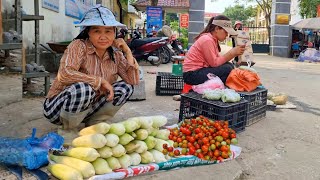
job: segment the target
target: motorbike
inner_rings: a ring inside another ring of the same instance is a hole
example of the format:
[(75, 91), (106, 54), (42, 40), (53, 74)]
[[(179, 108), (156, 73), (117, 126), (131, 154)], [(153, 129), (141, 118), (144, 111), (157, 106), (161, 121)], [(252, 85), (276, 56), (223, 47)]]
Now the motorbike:
[[(167, 46), (168, 42), (168, 38), (166, 37), (155, 37), (145, 38), (141, 39), (141, 33), (137, 30), (135, 30), (132, 35), (131, 39), (127, 41), (127, 43), (129, 47), (132, 51), (133, 56), (138, 60), (145, 60), (149, 62), (153, 65), (158, 66), (162, 63), (165, 62), (169, 62), (171, 61), (170, 52), (165, 47)], [(128, 32), (127, 30), (122, 30), (122, 28), (117, 36), (117, 38), (124, 38)]]
[(183, 49), (182, 44), (176, 37), (173, 36), (169, 39), (171, 39), (170, 42), (171, 47), (168, 47), (171, 49), (175, 56), (178, 56), (182, 54), (184, 55), (185, 53)]

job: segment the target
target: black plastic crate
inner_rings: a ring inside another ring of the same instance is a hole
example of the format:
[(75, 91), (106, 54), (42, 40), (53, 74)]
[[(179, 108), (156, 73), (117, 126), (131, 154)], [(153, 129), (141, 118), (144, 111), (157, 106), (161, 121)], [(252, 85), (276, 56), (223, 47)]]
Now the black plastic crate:
[(204, 99), (203, 100), (202, 95), (194, 92), (189, 92), (191, 93), (181, 95), (180, 111), (179, 116), (179, 122), (186, 118), (190, 118), (201, 115), (214, 120), (227, 120), (229, 123), (229, 127), (233, 129), (237, 132), (240, 132), (245, 130), (247, 118), (248, 101), (243, 98), (240, 102), (234, 103), (225, 103), (221, 101), (215, 101)]
[(249, 106), (248, 109), (248, 117), (247, 124), (245, 125), (249, 126), (253, 124), (266, 117), (267, 103), (267, 96), (268, 90), (263, 88), (257, 88), (257, 89), (251, 92), (239, 92), (239, 93), (241, 97), (242, 98), (248, 101)]
[(184, 83), (183, 78), (183, 76), (175, 76), (168, 72), (159, 72), (157, 73), (156, 82), (156, 95), (176, 95), (181, 94), (183, 87)]

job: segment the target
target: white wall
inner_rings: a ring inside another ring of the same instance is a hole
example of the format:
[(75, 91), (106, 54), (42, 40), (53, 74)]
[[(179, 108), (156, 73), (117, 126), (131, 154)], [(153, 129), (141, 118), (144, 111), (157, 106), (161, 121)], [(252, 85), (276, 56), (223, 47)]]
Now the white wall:
[[(43, 1), (39, 0), (39, 14), (44, 16), (44, 20), (41, 20), (39, 30), (40, 34), (39, 39), (40, 37), (40, 43), (45, 44), (50, 41), (59, 42), (72, 40), (79, 32), (79, 28), (75, 28), (73, 23), (76, 19), (65, 15), (65, 0), (59, 0), (59, 13), (48, 9), (42, 8), (42, 2)], [(29, 47), (33, 47), (34, 37), (34, 21), (23, 21), (22, 27), (24, 43)], [(23, 0), (21, 4), (22, 4), (23, 10), (28, 14), (34, 14), (34, 3), (32, 3), (28, 0)]]

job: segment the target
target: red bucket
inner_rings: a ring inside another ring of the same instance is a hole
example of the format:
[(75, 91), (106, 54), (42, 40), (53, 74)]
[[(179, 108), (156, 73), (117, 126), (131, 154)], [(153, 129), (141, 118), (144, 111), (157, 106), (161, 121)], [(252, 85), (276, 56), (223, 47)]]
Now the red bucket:
[(190, 93), (188, 92), (192, 89), (192, 85), (191, 85), (184, 83), (184, 88), (183, 86), (182, 94), (183, 94)]

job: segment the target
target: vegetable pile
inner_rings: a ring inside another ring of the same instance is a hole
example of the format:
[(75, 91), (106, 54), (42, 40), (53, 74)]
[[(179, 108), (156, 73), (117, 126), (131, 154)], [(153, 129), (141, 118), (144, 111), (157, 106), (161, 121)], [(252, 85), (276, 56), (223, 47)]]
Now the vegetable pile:
[(69, 149), (57, 155), (50, 154), (49, 158), (56, 163), (48, 165), (48, 170), (56, 177), (60, 179), (70, 179), (75, 180), (88, 178), (95, 175), (111, 173), (115, 169), (125, 168), (134, 165), (164, 162), (167, 160), (163, 153), (161, 153), (163, 144), (169, 144), (168, 139), (170, 131), (166, 129), (159, 129), (167, 123), (167, 118), (163, 116), (150, 116), (146, 117), (137, 117), (131, 118), (123, 122), (110, 124), (104, 123), (99, 123), (83, 129), (79, 132), (79, 136), (72, 141), (72, 148)]
[(181, 124), (179, 128), (175, 128), (170, 130), (169, 139), (174, 141), (172, 146), (163, 145), (163, 154), (171, 156), (188, 155), (192, 155), (196, 156), (201, 159), (206, 160), (221, 160), (229, 158), (232, 155), (230, 149), (230, 144), (237, 144), (236, 134), (234, 130), (228, 127), (228, 121), (212, 121), (207, 118), (200, 116), (192, 119), (185, 119)]
[(230, 148), (230, 144), (237, 144), (236, 134), (235, 131), (228, 127), (228, 121), (213, 121), (202, 116), (191, 119), (185, 119), (178, 127), (170, 129), (159, 129), (167, 123), (167, 118), (163, 116), (148, 116), (146, 117), (137, 117), (131, 118), (123, 122), (110, 124), (104, 123), (100, 123), (83, 129), (79, 132), (79, 136), (73, 140), (71, 148), (57, 154), (49, 154), (49, 158), (55, 163), (49, 165), (48, 168), (52, 175), (60, 179), (70, 179), (74, 180), (90, 178), (95, 175), (106, 174), (110, 173), (117, 169), (124, 169), (141, 164), (158, 163), (165, 162), (173, 157), (185, 155), (193, 155), (205, 160), (213, 161), (227, 159), (232, 155)]

